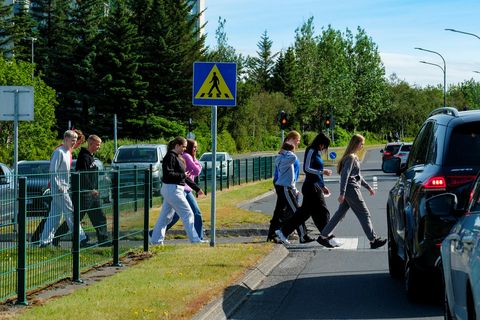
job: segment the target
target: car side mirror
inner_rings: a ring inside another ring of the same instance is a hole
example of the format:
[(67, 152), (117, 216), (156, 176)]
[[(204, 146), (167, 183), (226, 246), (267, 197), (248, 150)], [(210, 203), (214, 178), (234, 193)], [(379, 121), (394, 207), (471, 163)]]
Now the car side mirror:
[(393, 158), (383, 161), (382, 166), (382, 171), (385, 173), (395, 173), (399, 172), (400, 168), (401, 159), (396, 157), (393, 157)]
[(437, 195), (428, 198), (425, 202), (426, 215), (437, 216), (449, 216), (455, 213), (457, 205), (457, 196), (452, 193), (445, 193)]
[(382, 149), (380, 149), (380, 153), (382, 153), (383, 155), (384, 151), (383, 149)]

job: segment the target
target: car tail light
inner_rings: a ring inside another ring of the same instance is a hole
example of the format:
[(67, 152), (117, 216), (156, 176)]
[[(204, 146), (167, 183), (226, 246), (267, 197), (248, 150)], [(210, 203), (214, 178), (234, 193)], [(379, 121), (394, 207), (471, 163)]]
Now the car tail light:
[(445, 190), (446, 186), (446, 182), (444, 177), (440, 176), (435, 176), (437, 177), (431, 177), (427, 182), (423, 184), (423, 186), (425, 189), (444, 190)]
[(396, 157), (403, 157), (409, 155), (406, 153), (399, 153), (394, 156)]
[(477, 176), (473, 176), (467, 175), (465, 176), (447, 176), (447, 185), (450, 187), (457, 187), (474, 181), (476, 177)]

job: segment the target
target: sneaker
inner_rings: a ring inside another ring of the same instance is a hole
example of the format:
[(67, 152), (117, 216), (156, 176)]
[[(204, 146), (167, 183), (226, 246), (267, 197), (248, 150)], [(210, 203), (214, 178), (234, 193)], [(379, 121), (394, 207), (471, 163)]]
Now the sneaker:
[(302, 243), (307, 243), (315, 241), (317, 239), (315, 239), (311, 237), (308, 234), (306, 235), (302, 238), (301, 237), (299, 242)]
[(275, 233), (283, 244), (285, 244), (286, 245), (291, 243), (289, 241), (282, 232), (281, 229), (279, 229), (275, 231)]
[(191, 242), (195, 244), (200, 243), (209, 243), (209, 240), (205, 240), (201, 239), (197, 241), (196, 241)]
[(370, 248), (372, 249), (376, 249), (381, 247), (385, 245), (387, 241), (387, 239), (383, 239), (379, 237), (377, 237), (377, 238), (370, 242)]
[(330, 245), (330, 240), (327, 238), (320, 235), (317, 239), (317, 242), (321, 245), (327, 248), (332, 248), (334, 247), (331, 243)]
[(330, 244), (334, 247), (339, 247), (343, 245), (343, 243), (336, 240), (334, 236), (332, 236), (329, 240), (327, 237), (329, 244)]

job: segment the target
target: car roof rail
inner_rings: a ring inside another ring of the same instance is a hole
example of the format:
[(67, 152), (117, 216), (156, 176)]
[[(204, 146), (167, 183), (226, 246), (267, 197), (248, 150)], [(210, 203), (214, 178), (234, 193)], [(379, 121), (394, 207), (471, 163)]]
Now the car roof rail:
[(428, 116), (429, 117), (439, 114), (444, 114), (453, 116), (457, 117), (459, 116), (459, 112), (456, 108), (450, 107), (441, 107), (443, 108), (438, 108), (432, 111), (431, 112)]

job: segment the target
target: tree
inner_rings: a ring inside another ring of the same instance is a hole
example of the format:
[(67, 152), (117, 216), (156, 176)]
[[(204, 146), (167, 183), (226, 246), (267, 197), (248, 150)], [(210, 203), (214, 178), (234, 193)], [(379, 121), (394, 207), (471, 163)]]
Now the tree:
[(290, 47), (285, 51), (285, 55), (282, 51), (278, 56), (276, 63), (273, 69), (272, 82), (272, 91), (277, 92), (281, 92), (289, 97), (293, 97), (294, 85), (295, 57), (294, 49)]
[[(26, 85), (33, 85), (34, 89), (34, 121), (21, 121), (19, 125), (19, 159), (33, 160), (34, 159), (48, 159), (57, 142), (56, 138), (54, 108), (56, 104), (55, 94), (54, 90), (46, 85), (41, 79), (37, 77), (32, 82), (31, 73), (31, 64), (20, 61), (7, 61), (0, 57), (0, 86), (11, 85), (17, 86)], [(13, 159), (13, 122), (2, 121), (0, 124), (0, 161), (6, 163), (12, 163)]]
[(29, 1), (24, 0), (16, 3), (15, 6), (16, 9), (12, 18), (12, 31), (10, 39), (12, 44), (13, 44), (11, 54), (18, 60), (27, 61), (31, 61), (31, 42), (36, 33), (34, 29), (35, 24), (31, 17), (29, 10)]
[(123, 123), (121, 132), (123, 136), (135, 136), (142, 128), (132, 123), (140, 114), (139, 105), (146, 97), (148, 84), (144, 82), (138, 71), (141, 54), (141, 40), (137, 33), (136, 27), (131, 21), (132, 13), (127, 7), (124, 0), (118, 0), (110, 12), (104, 23), (98, 50), (98, 55), (95, 60), (95, 70), (99, 80), (98, 97), (95, 107), (95, 128), (99, 134), (111, 135), (113, 115), (117, 113), (117, 119)]
[(275, 65), (275, 59), (278, 53), (272, 54), (271, 50), (273, 42), (269, 39), (266, 29), (261, 37), (261, 38), (257, 45), (258, 49), (257, 53), (258, 57), (251, 58), (250, 65), (250, 80), (254, 82), (258, 86), (260, 90), (267, 91), (271, 91), (272, 87), (271, 83), (273, 74), (273, 69)]

